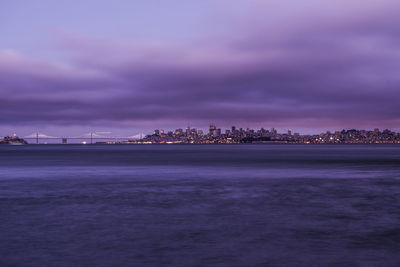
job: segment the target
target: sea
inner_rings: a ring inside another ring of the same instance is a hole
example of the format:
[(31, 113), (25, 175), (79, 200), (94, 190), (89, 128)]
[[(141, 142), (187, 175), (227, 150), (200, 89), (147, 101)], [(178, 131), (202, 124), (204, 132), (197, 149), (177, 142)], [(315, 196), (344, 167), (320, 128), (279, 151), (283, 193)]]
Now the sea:
[(364, 145), (239, 144), (235, 145), (50, 145), (0, 146), (0, 266), (380, 266), (400, 266), (400, 145)]

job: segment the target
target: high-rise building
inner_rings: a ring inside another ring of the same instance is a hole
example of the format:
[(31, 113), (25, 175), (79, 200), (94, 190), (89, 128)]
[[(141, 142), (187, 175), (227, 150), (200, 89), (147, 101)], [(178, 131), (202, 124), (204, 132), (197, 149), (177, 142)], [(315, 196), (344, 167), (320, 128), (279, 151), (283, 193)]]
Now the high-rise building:
[(183, 130), (180, 128), (175, 130), (175, 135), (179, 136), (183, 134)]
[(216, 134), (216, 126), (213, 124), (211, 124), (209, 130), (209, 135), (211, 136), (215, 136)]

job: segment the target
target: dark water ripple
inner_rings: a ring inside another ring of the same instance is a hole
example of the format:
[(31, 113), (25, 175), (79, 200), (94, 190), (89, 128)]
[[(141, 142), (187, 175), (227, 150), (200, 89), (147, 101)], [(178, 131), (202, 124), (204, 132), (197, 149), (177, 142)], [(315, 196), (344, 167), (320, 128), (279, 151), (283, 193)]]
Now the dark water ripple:
[(400, 266), (400, 146), (382, 145), (305, 146), (301, 145), (175, 146), (31, 146), (20, 147), (0, 146), (0, 266), (265, 266)]

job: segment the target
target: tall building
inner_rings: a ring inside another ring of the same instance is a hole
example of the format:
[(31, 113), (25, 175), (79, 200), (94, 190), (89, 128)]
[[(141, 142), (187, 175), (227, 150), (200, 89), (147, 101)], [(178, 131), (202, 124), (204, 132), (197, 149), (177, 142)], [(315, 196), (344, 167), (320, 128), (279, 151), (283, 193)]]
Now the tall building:
[(209, 135), (211, 136), (215, 136), (216, 134), (216, 126), (213, 124), (211, 124), (209, 130)]
[(180, 128), (175, 130), (175, 134), (178, 135), (178, 136), (183, 134), (183, 130)]

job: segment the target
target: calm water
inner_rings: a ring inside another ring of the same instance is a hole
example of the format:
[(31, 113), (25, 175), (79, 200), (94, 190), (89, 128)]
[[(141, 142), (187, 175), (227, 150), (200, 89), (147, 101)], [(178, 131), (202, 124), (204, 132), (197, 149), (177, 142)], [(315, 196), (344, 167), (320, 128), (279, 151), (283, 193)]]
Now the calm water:
[(0, 266), (274, 266), (400, 266), (400, 146), (388, 145), (182, 145), (118, 146), (28, 145), (24, 146), (0, 146)]

